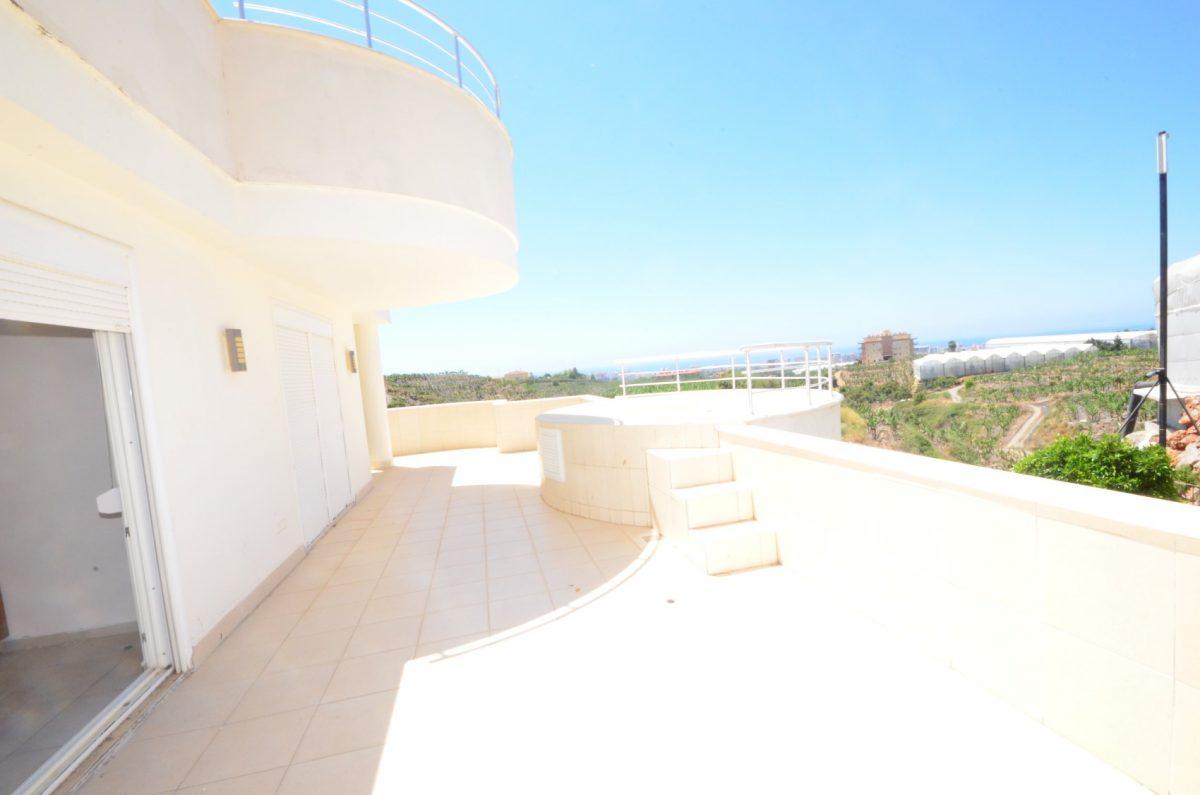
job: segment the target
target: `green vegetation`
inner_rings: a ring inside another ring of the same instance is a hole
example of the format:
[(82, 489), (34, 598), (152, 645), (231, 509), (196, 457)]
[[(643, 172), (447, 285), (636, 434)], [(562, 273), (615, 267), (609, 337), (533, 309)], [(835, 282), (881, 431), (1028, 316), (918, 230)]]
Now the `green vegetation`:
[(573, 368), (559, 373), (541, 375), (525, 380), (512, 380), (455, 372), (389, 375), (385, 379), (389, 407), (411, 406), (453, 402), (500, 399), (519, 400), (581, 394), (592, 394), (612, 397), (619, 393), (619, 382), (584, 374)]
[[(916, 385), (911, 374), (911, 363), (891, 363), (853, 367), (839, 373), (839, 384), (847, 407), (868, 426), (864, 443), (1008, 470), (1029, 449), (1036, 449), (1064, 435), (1082, 433), (1095, 437), (1115, 431), (1123, 417), (1131, 386), (1155, 365), (1155, 351), (1119, 346), (1109, 351), (1097, 351), (1012, 372), (981, 374), (960, 378), (945, 377)], [(1046, 407), (1046, 416), (1022, 449), (1007, 449), (1007, 443), (1023, 418), (1030, 416), (1033, 403)], [(949, 390), (957, 385), (961, 402), (952, 402)], [(1148, 406), (1142, 410), (1147, 416), (1154, 410)]]
[(1011, 456), (1006, 455), (1002, 445), (1009, 428), (1021, 413), (1021, 408), (1011, 404), (952, 403), (942, 399), (927, 399), (925, 392), (919, 392), (913, 399), (878, 408), (869, 408), (862, 414), (874, 442), (882, 446), (934, 457), (945, 458), (971, 464), (1005, 468), (1011, 464)]
[(1020, 473), (1165, 499), (1178, 500), (1182, 496), (1176, 480), (1182, 475), (1174, 470), (1164, 449), (1157, 446), (1139, 449), (1127, 444), (1116, 434), (1105, 434), (1095, 438), (1085, 433), (1062, 437), (1018, 462), (1013, 469)]
[[(1151, 349), (1134, 349), (1123, 346), (1115, 350), (1094, 352), (1017, 371), (974, 376), (962, 392), (963, 399), (973, 402), (1049, 402), (1048, 414), (1034, 436), (1033, 447), (1039, 447), (1071, 432), (1085, 431), (1094, 436), (1117, 429), (1126, 412), (1131, 386), (1157, 364), (1157, 352)], [(1152, 418), (1155, 404), (1149, 400), (1143, 405), (1142, 416)]]
[(866, 422), (862, 416), (843, 402), (841, 409), (841, 424), (842, 440), (860, 443), (866, 442), (869, 437), (869, 430)]

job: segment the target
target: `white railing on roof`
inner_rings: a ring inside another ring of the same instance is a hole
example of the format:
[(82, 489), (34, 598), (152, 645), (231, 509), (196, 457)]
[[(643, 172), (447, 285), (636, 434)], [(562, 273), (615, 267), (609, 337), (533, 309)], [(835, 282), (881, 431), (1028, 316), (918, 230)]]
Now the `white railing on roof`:
[[(623, 359), (619, 360), (622, 396), (638, 391), (683, 391), (687, 389), (723, 388), (746, 389), (752, 411), (755, 383), (777, 383), (778, 388), (803, 387), (809, 390), (808, 401), (812, 401), (812, 390), (833, 391), (833, 366), (832, 343), (826, 340), (749, 345), (734, 349), (692, 352)], [(652, 369), (630, 369), (631, 366), (653, 365), (657, 363), (674, 364), (674, 367), (660, 367)], [(799, 355), (789, 359), (787, 354), (799, 351)]]
[(270, 24), (317, 33), (384, 52), (455, 84), (475, 97), (499, 117), (501, 106), (499, 86), (492, 71), (485, 60), (466, 38), (435, 14), (410, 0), (216, 0), (211, 1), (217, 13), (227, 18)]

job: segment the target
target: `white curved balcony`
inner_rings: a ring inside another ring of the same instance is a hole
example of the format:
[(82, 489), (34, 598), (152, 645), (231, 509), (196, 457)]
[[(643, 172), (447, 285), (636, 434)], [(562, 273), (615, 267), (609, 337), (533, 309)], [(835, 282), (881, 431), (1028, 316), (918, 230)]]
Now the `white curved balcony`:
[(294, 0), (212, 0), (214, 9), (225, 18), (270, 24), (317, 33), (379, 51), (425, 70), (454, 84), (478, 99), (499, 117), (501, 105), (499, 85), (487, 61), (464, 36), (430, 10), (408, 0), (317, 0), (313, 3)]
[(358, 311), (414, 306), (492, 294), (513, 287), (518, 271), (511, 142), (497, 115), (499, 96), (491, 70), (466, 40), (431, 13), (398, 0), (371, 0), (372, 35), (367, 47), (364, 6), (347, 0), (313, 0), (306, 9), (329, 5), (361, 19), (362, 37), (339, 17), (334, 28), (295, 16), (310, 13), (273, 3), (294, 15), (274, 14), (289, 25), (267, 24), (267, 4), (243, 3), (247, 21), (240, 19), (237, 0), (216, 0), (226, 18), (206, 0), (137, 0), (106, 5), (102, 13), (80, 14), (68, 0), (27, 0), (0, 17), (0, 48), (20, 57), (24, 72), (0, 79), (5, 138), (30, 156), (65, 168), (90, 183), (159, 216), (172, 218), (262, 267)]

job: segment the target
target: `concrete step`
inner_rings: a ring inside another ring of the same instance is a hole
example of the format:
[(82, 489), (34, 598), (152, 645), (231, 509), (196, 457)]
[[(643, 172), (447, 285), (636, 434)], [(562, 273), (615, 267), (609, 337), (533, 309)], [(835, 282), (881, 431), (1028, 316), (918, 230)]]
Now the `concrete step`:
[(673, 489), (671, 492), (673, 499), (682, 503), (685, 509), (686, 527), (690, 530), (754, 519), (753, 498), (752, 488), (735, 482), (727, 482)]
[(689, 531), (685, 538), (676, 542), (685, 555), (712, 576), (779, 564), (777, 536), (775, 529), (755, 520), (749, 520)]
[(754, 518), (752, 489), (734, 482), (729, 482), (675, 489), (664, 493), (657, 490), (651, 490), (651, 500), (656, 524), (667, 538), (677, 538), (686, 535), (688, 531), (699, 528), (748, 520)]
[(650, 488), (664, 491), (733, 481), (733, 462), (731, 452), (717, 448), (686, 448), (682, 449), (660, 449), (648, 451), (647, 460)]

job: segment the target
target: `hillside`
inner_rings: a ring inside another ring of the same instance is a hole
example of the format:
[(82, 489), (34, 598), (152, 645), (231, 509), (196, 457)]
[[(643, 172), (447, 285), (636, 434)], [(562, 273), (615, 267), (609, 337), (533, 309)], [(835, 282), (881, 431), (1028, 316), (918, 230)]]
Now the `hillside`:
[(395, 374), (384, 377), (389, 407), (396, 407), (454, 402), (500, 399), (516, 400), (582, 394), (613, 396), (620, 390), (616, 382), (583, 374), (573, 368), (564, 372), (533, 377), (525, 380), (511, 380), (458, 372)]
[[(1128, 349), (1108, 352), (1094, 352), (1017, 371), (975, 375), (916, 386), (907, 363), (854, 367), (839, 374), (846, 401), (845, 438), (882, 447), (1006, 469), (1030, 450), (1037, 449), (1064, 434), (1082, 430), (1094, 435), (1115, 432), (1123, 417), (1131, 386), (1156, 364), (1154, 350)], [(1153, 417), (1154, 404), (1147, 402), (1142, 417)]]

